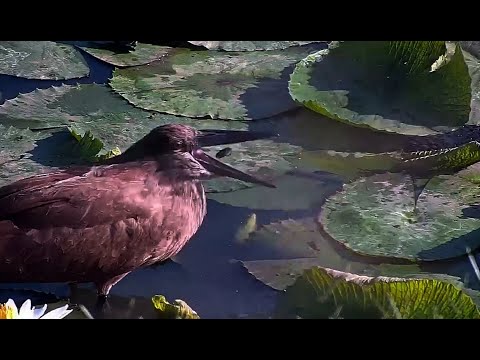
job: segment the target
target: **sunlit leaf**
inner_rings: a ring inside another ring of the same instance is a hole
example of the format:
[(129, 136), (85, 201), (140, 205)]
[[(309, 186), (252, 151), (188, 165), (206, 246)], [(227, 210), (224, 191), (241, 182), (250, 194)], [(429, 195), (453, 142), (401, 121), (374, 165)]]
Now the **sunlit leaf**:
[(163, 295), (156, 295), (152, 297), (152, 301), (153, 305), (157, 311), (158, 315), (162, 318), (171, 319), (198, 319), (200, 318), (196, 312), (185, 302), (182, 300), (175, 300), (171, 305)]
[(375, 278), (348, 273), (320, 267), (313, 267), (305, 272), (292, 286), (288, 288), (279, 303), (277, 310), (277, 317), (322, 318), (386, 318), (409, 319), (480, 319), (480, 312), (471, 297), (461, 290), (450, 283), (432, 279), (412, 279), (379, 277)]

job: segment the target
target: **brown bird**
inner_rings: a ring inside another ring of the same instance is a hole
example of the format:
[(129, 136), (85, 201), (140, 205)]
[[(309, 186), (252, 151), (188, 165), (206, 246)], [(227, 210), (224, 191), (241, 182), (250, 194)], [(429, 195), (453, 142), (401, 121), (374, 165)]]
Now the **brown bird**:
[(165, 260), (177, 254), (200, 227), (207, 212), (205, 194), (202, 181), (216, 177), (225, 176), (270, 187), (276, 187), (267, 182), (239, 171), (213, 158), (202, 151), (201, 146), (219, 145), (270, 137), (270, 134), (242, 131), (198, 130), (182, 125), (164, 125), (156, 128), (122, 154), (96, 166), (73, 167), (65, 170), (30, 177), (0, 188), (0, 283), (44, 282), (95, 283), (99, 297), (104, 299), (114, 285), (133, 270)]

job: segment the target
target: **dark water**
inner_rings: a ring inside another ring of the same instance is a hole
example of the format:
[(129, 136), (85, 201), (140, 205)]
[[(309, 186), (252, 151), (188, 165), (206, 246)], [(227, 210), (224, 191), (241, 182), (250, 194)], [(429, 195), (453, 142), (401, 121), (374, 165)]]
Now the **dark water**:
[[(272, 312), (279, 292), (263, 284), (248, 273), (241, 264), (231, 260), (256, 258), (255, 254), (245, 252), (243, 248), (233, 241), (237, 230), (252, 212), (256, 213), (258, 226), (284, 219), (314, 216), (318, 213), (318, 205), (304, 211), (264, 211), (226, 205), (213, 200), (208, 200), (208, 214), (201, 228), (175, 259), (157, 266), (136, 271), (130, 274), (113, 288), (108, 306), (100, 312), (95, 309), (96, 294), (92, 286), (84, 285), (71, 294), (69, 287), (65, 284), (2, 284), (0, 292), (0, 303), (11, 297), (19, 302), (31, 297), (34, 303), (50, 302), (53, 295), (45, 295), (31, 290), (54, 294), (59, 297), (71, 297), (71, 303), (83, 303), (95, 317), (117, 318), (128, 317), (134, 318), (153, 316), (150, 298), (156, 294), (165, 295), (169, 300), (183, 299), (204, 318), (261, 317)], [(47, 88), (53, 85), (84, 83), (94, 83), (105, 84), (111, 76), (113, 68), (87, 54), (83, 54), (91, 70), (90, 77), (81, 79), (64, 81), (43, 81), (29, 80), (0, 75), (0, 92), (2, 96), (1, 102), (15, 97), (21, 93), (27, 93), (39, 88)], [(480, 288), (472, 267), (468, 259), (464, 257), (452, 261), (440, 262), (430, 266), (429, 270), (461, 277), (473, 288)], [(296, 131), (292, 130), (287, 139), (301, 144), (307, 149), (310, 142), (324, 141), (326, 149), (335, 139), (323, 139), (321, 133), (314, 134), (310, 131)], [(382, 143), (370, 138), (367, 133), (359, 152), (364, 145), (366, 149), (374, 143), (383, 150), (395, 145), (395, 137), (385, 137)], [(331, 181), (324, 186), (339, 186), (338, 178), (322, 177), (322, 181)], [(336, 144), (337, 149), (345, 151), (350, 147), (348, 143)], [(10, 289), (29, 289), (15, 291)]]

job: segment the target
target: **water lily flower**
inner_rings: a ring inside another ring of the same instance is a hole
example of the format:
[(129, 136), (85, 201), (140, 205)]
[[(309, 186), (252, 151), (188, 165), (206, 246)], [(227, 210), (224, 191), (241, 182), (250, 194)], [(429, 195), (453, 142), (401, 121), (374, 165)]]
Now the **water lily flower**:
[(47, 308), (46, 304), (39, 308), (32, 307), (30, 299), (26, 300), (19, 309), (17, 307), (15, 303), (11, 298), (4, 304), (0, 304), (0, 319), (61, 319), (65, 317), (71, 313), (74, 309), (68, 309), (68, 305), (63, 306), (53, 310), (45, 314)]

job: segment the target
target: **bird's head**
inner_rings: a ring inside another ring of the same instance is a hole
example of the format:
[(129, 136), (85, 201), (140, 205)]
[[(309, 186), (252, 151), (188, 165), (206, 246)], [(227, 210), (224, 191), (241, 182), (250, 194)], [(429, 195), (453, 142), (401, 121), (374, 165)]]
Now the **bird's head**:
[(197, 130), (189, 126), (178, 124), (166, 124), (158, 127), (154, 129), (142, 139), (130, 147), (122, 156), (126, 159), (132, 160), (144, 157), (155, 157), (161, 155), (180, 153), (188, 153), (206, 170), (214, 175), (235, 178), (242, 181), (259, 184), (265, 186), (274, 188), (274, 185), (266, 181), (247, 174), (223, 163), (210, 156), (202, 150), (202, 147), (236, 143), (273, 137), (273, 133), (246, 131), (222, 130)]

